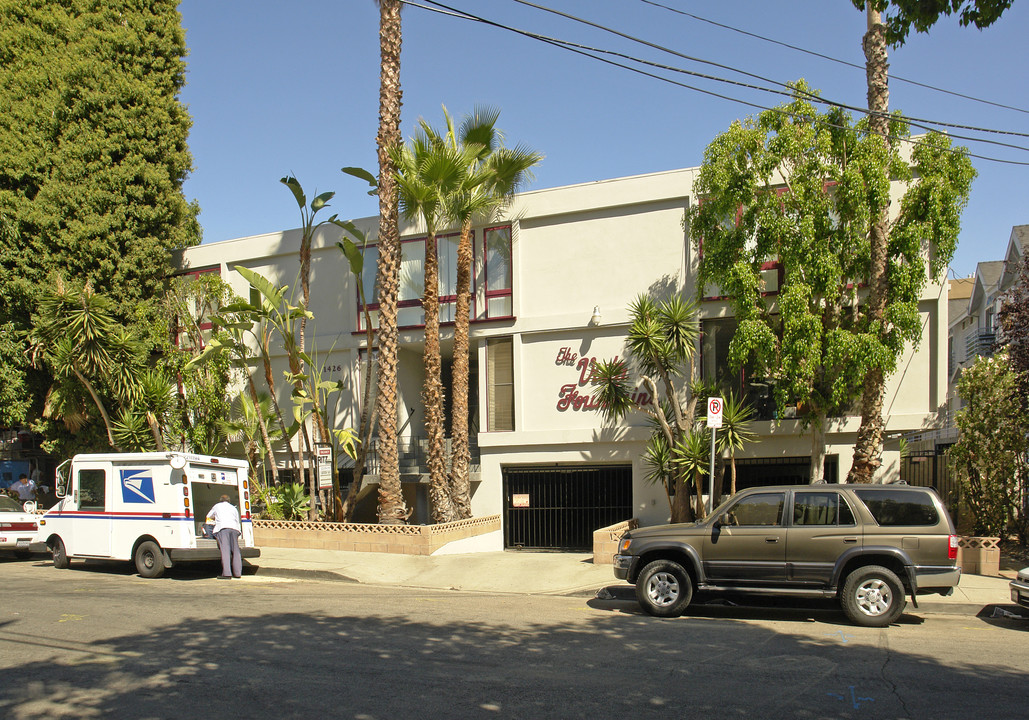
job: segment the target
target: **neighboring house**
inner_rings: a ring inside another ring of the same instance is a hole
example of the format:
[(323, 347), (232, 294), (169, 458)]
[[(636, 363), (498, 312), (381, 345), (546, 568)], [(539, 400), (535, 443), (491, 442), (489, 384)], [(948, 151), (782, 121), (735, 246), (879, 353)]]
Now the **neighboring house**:
[(1029, 225), (1020, 225), (1012, 228), (1004, 260), (978, 262), (975, 275), (971, 278), (950, 281), (948, 353), (949, 357), (948, 376), (949, 380), (947, 426), (954, 427), (954, 415), (964, 404), (957, 392), (957, 383), (961, 370), (973, 364), (978, 358), (991, 356), (1001, 338), (997, 318), (1007, 292), (1016, 281), (1026, 245), (1029, 240)]
[[(641, 292), (694, 294), (696, 257), (683, 226), (684, 211), (693, 203), (694, 168), (519, 193), (504, 219), (475, 227), (471, 346), (474, 515), (502, 514), (503, 532), (485, 538), (478, 549), (509, 547), (572, 548), (590, 546), (592, 530), (635, 516), (645, 525), (666, 521), (669, 510), (662, 488), (646, 482), (647, 470), (641, 459), (650, 428), (641, 412), (621, 423), (606, 423), (591, 396), (589, 361), (623, 356), (629, 304)], [(358, 422), (364, 338), (356, 284), (335, 244), (340, 231), (323, 227), (313, 241), (311, 321), (307, 339), (329, 379), (342, 378), (348, 390), (335, 415), (337, 427)], [(419, 227), (402, 225), (403, 259), (400, 298), (399, 402), (404, 489), (415, 523), (429, 522), (421, 404), (422, 292), (423, 243)], [(884, 407), (890, 436), (932, 426), (946, 400), (946, 293), (943, 285), (929, 284), (920, 303), (925, 329), (918, 349), (909, 350), (888, 382)], [(202, 245), (185, 250), (179, 259), (185, 271), (217, 270), (240, 296), (249, 297), (250, 287), (232, 267), (242, 264), (299, 293), (298, 229)], [(807, 481), (811, 439), (795, 418), (772, 419), (766, 407), (755, 428), (760, 439), (738, 455), (739, 486)], [(725, 302), (706, 299), (701, 305), (703, 341), (698, 358), (705, 376), (714, 376), (723, 364), (728, 331)], [(851, 416), (832, 421), (827, 440), (826, 480), (838, 482), (849, 470), (859, 417)], [(456, 233), (440, 237), (441, 294), (444, 321), (453, 310)], [(365, 289), (374, 313), (374, 245), (366, 249)], [(894, 443), (884, 456), (883, 475), (897, 477), (900, 456)], [(443, 324), (443, 355), (452, 354), (452, 324)], [(374, 243), (377, 218), (356, 221)], [(751, 398), (761, 399), (759, 382), (745, 388)], [(279, 380), (280, 401), (289, 408), (284, 382)], [(449, 384), (450, 358), (444, 358), (444, 384)], [(374, 483), (378, 463), (373, 456), (370, 466)]]

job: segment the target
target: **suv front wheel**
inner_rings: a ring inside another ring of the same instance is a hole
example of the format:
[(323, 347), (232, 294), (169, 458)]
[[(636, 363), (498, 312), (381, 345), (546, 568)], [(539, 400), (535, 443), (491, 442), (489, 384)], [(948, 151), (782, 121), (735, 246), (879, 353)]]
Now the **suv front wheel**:
[(682, 614), (691, 601), (693, 593), (693, 583), (685, 568), (677, 562), (662, 559), (653, 561), (644, 567), (636, 582), (636, 593), (639, 603), (648, 614), (659, 617), (676, 617)]
[(843, 610), (849, 619), (856, 624), (867, 627), (885, 627), (897, 620), (906, 605), (903, 585), (895, 573), (884, 567), (871, 565), (856, 569), (847, 578), (844, 584), (840, 599)]

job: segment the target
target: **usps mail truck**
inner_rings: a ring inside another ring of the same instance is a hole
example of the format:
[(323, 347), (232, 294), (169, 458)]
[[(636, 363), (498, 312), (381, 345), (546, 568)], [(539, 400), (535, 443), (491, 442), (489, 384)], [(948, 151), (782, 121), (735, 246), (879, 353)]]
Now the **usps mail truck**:
[(49, 548), (56, 568), (67, 568), (72, 559), (132, 560), (141, 577), (156, 578), (177, 562), (220, 559), (216, 540), (204, 537), (203, 528), (208, 510), (225, 494), (240, 511), (242, 532), (239, 541), (242, 558), (255, 558), (261, 554), (254, 541), (246, 461), (173, 452), (152, 452), (148, 453), (80, 454), (58, 467), (56, 486), (59, 501), (40, 518), (34, 548)]

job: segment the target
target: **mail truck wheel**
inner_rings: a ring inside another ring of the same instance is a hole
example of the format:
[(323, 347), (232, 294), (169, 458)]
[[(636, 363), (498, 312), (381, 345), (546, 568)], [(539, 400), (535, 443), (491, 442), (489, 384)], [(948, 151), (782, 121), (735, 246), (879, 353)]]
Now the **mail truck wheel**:
[(163, 574), (164, 570), (164, 562), (163, 555), (159, 546), (156, 542), (150, 541), (144, 541), (137, 548), (134, 557), (135, 566), (140, 576), (146, 578), (156, 578)]
[(636, 581), (636, 595), (641, 606), (649, 614), (659, 617), (676, 617), (682, 614), (691, 601), (693, 593), (693, 583), (688, 573), (680, 564), (670, 560), (655, 560), (644, 567)]
[(867, 627), (885, 627), (897, 620), (906, 605), (903, 585), (895, 573), (884, 567), (871, 565), (856, 569), (846, 579), (840, 599), (845, 614), (855, 624)]
[(54, 568), (65, 569), (69, 568), (69, 561), (64, 543), (60, 537), (56, 537), (48, 544), (52, 554)]

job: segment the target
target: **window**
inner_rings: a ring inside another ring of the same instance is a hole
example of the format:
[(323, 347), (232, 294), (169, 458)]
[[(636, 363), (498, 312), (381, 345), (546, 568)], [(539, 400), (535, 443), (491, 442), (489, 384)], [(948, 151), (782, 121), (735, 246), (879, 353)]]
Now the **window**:
[(85, 469), (78, 472), (79, 499), (79, 509), (90, 510), (105, 510), (106, 472), (101, 469)]
[(701, 322), (701, 375), (704, 382), (716, 384), (725, 391), (735, 393), (737, 397), (741, 397), (754, 408), (756, 420), (772, 420), (776, 415), (776, 407), (771, 384), (763, 378), (756, 377), (746, 370), (734, 370), (729, 363), (729, 348), (738, 324), (734, 318), (720, 318)]
[(928, 492), (881, 489), (855, 489), (855, 494), (865, 505), (879, 526), (930, 526), (939, 523), (939, 517), (931, 497)]
[(511, 245), (511, 226), (487, 228), (484, 234), (486, 318), (513, 317)]
[[(424, 325), (424, 311), (422, 303), (424, 292), (424, 264), (425, 242), (424, 238), (401, 240), (401, 251), (397, 311), (397, 327), (418, 327)], [(440, 321), (446, 323), (454, 321), (457, 296), (457, 258), (460, 234), (437, 235), (437, 255), (439, 274)], [(379, 307), (379, 289), (377, 285), (377, 275), (379, 255), (377, 245), (363, 248), (364, 259), (362, 273), (362, 285), (372, 325), (377, 327)], [(470, 278), (471, 302), (469, 310), (470, 318), (475, 318), (474, 273)], [(358, 328), (363, 331), (365, 327), (364, 310), (358, 298)], [(474, 232), (472, 238), (473, 250), (475, 246)]]
[(726, 512), (724, 519), (724, 524), (734, 526), (778, 526), (782, 524), (782, 514), (784, 502), (784, 494), (780, 492), (774, 493), (759, 493), (743, 498)]
[[(217, 301), (210, 303), (206, 302), (202, 294), (195, 294), (193, 306), (189, 308), (186, 317), (180, 316), (175, 318), (175, 326), (174, 340), (177, 347), (184, 349), (203, 349), (210, 340), (213, 325), (210, 319), (211, 315), (217, 312), (219, 308)], [(206, 275), (214, 275), (220, 277), (220, 266), (213, 266), (182, 273), (176, 276), (187, 282), (196, 280)]]
[(855, 525), (855, 519), (849, 506), (836, 492), (797, 492), (794, 497), (793, 525), (798, 526), (824, 526)]
[(514, 387), (513, 364), (513, 343), (511, 337), (487, 339), (487, 391), (488, 395), (487, 410), (487, 431), (514, 431)]

